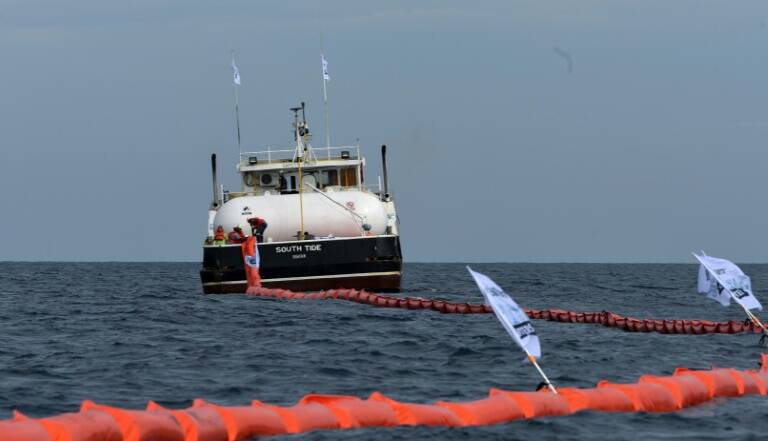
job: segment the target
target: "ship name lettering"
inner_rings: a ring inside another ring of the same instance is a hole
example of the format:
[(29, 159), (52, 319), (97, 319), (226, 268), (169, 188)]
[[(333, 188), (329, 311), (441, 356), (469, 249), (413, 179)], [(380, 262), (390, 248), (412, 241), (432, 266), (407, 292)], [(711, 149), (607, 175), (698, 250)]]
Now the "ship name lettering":
[(315, 252), (322, 252), (322, 244), (307, 244), (305, 245), (299, 245), (279, 246), (274, 249), (277, 254), (292, 253)]
[(298, 252), (302, 252), (303, 250), (301, 245), (292, 245), (288, 246), (280, 246), (275, 248), (275, 252), (278, 253), (287, 253)]

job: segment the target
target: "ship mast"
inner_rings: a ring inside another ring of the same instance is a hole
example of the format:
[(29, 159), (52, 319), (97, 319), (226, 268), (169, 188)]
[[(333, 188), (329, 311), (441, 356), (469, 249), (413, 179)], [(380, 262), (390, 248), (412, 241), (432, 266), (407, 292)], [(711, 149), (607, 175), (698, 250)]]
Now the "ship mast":
[[(294, 122), (296, 145), (296, 159), (298, 166), (299, 201), (300, 209), (300, 228), (298, 240), (304, 240), (303, 196), (303, 179), (302, 166), (304, 155), (304, 149), (303, 136), (306, 130), (305, 103), (301, 101), (301, 107), (295, 107), (290, 109), (294, 114)], [(300, 126), (298, 119), (298, 110), (302, 111), (303, 124)]]
[(241, 135), (240, 131), (239, 102), (238, 89), (241, 83), (240, 75), (239, 70), (235, 62), (235, 55), (233, 50), (231, 53), (232, 58), (231, 67), (233, 71), (233, 80), (235, 112), (236, 129), (237, 141), (239, 152), (238, 162), (242, 159)]

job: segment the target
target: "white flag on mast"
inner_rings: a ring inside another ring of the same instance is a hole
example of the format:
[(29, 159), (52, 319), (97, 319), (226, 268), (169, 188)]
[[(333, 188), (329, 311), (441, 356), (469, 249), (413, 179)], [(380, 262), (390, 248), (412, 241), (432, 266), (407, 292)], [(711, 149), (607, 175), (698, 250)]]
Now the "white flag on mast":
[(748, 310), (762, 310), (762, 306), (752, 292), (751, 281), (749, 277), (743, 273), (739, 267), (727, 260), (704, 255), (700, 256), (695, 254), (693, 255), (700, 263), (697, 291), (718, 302), (724, 306), (729, 306), (731, 298)]
[(328, 69), (328, 63), (323, 54), (321, 54), (322, 72), (324, 81), (330, 81), (330, 77)]
[(234, 53), (232, 56), (231, 66), (233, 73), (233, 81), (235, 85), (241, 85), (241, 80), (239, 70), (235, 62)]
[(505, 293), (495, 282), (485, 275), (474, 271), (467, 267), (474, 280), (498, 319), (517, 344), (528, 354), (537, 358), (541, 357), (540, 341), (529, 319), (525, 313), (508, 294)]

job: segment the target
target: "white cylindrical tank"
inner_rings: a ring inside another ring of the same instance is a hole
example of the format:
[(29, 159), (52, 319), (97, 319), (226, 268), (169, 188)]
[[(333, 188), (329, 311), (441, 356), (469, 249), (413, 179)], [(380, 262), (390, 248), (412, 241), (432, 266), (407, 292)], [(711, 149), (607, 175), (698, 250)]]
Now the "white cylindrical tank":
[[(305, 192), (303, 195), (304, 231), (318, 237), (352, 237), (364, 235), (363, 223), (371, 226), (370, 233), (376, 235), (385, 233), (387, 224), (387, 216), (383, 202), (373, 194), (355, 190), (329, 191), (323, 194)], [(249, 235), (251, 232), (247, 219), (253, 217), (265, 218), (268, 226), (264, 234), (265, 241), (285, 241), (296, 240), (297, 233), (300, 229), (300, 206), (298, 194), (277, 195), (267, 194), (262, 196), (243, 196), (232, 199), (219, 208), (214, 221), (215, 227), (222, 226), (228, 234), (236, 225)], [(337, 202), (340, 206), (328, 199), (329, 198)], [(351, 214), (350, 210), (358, 215)]]

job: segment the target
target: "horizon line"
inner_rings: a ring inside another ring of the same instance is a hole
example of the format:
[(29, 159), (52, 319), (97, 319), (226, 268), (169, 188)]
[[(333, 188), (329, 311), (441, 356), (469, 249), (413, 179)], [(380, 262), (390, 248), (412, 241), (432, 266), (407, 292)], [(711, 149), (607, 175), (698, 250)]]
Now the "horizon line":
[[(605, 260), (587, 261), (420, 261), (403, 261), (404, 264), (476, 264), (484, 265), (487, 264), (509, 264), (532, 265), (595, 265), (599, 264), (606, 265), (698, 265), (698, 262), (682, 261), (609, 261)], [(167, 264), (201, 264), (201, 261), (171, 260), (0, 260), (0, 264), (9, 263), (44, 263), (48, 264), (52, 263), (67, 264), (92, 263), (109, 263), (148, 264), (152, 263)], [(768, 264), (768, 261), (758, 261), (754, 262), (736, 262), (736, 263), (749, 265), (753, 264), (758, 265)]]

